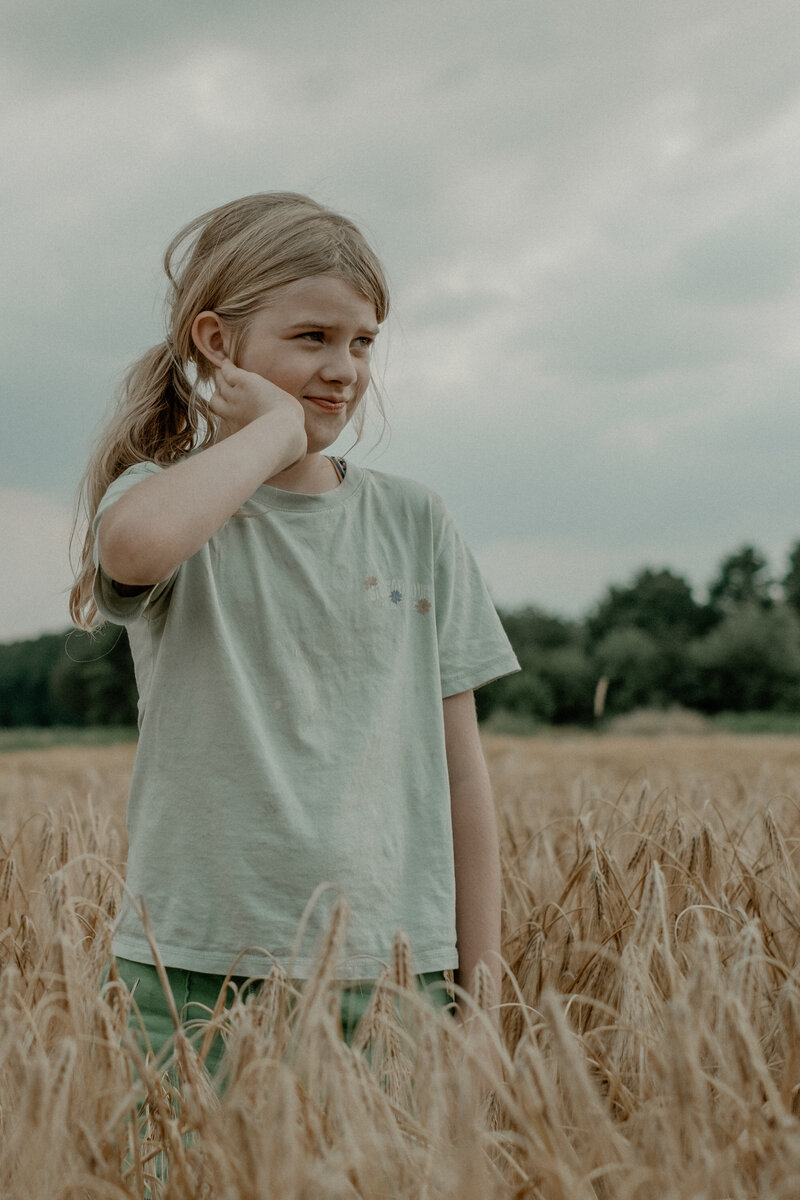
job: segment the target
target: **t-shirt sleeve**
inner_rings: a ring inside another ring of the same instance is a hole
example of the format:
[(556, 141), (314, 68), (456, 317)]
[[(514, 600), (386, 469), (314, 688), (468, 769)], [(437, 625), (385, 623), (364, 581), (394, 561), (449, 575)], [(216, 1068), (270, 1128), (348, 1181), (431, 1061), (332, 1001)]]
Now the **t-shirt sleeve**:
[(159, 472), (165, 468), (151, 462), (142, 462), (130, 467), (110, 484), (99, 505), (93, 521), (95, 576), (93, 590), (94, 598), (101, 616), (119, 625), (129, 625), (145, 613), (154, 615), (159, 608), (167, 604), (177, 570), (169, 578), (133, 595), (120, 595), (113, 585), (113, 581), (100, 565), (97, 535), (103, 514), (128, 490), (144, 479)]
[(438, 546), (435, 567), (435, 608), (442, 694), (442, 698), (476, 688), (497, 678), (520, 670), (519, 664), (505, 632), (476, 562), (449, 514), (442, 506), (439, 512)]

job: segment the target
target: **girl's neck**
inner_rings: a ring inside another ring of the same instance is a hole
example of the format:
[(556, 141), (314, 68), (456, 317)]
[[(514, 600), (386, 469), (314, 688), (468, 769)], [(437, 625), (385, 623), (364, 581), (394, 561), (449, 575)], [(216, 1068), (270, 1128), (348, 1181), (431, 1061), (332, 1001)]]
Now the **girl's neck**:
[(320, 452), (307, 455), (297, 463), (269, 479), (265, 481), (269, 486), (292, 492), (310, 494), (320, 494), (334, 489), (341, 481), (339, 475), (328, 456)]

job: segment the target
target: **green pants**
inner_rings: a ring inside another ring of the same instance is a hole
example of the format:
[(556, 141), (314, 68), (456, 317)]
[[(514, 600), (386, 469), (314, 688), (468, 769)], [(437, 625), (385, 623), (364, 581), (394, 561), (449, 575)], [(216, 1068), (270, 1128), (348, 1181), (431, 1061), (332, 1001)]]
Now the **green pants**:
[[(135, 1005), (130, 1012), (129, 1027), (139, 1030), (143, 1025), (149, 1047), (158, 1056), (174, 1034), (174, 1027), (167, 1001), (155, 967), (117, 957), (116, 964), (119, 977), (133, 994)], [(199, 1023), (206, 1022), (217, 1004), (225, 978), (221, 976), (167, 967), (166, 972), (181, 1022), (190, 1038), (194, 1027), (204, 1033)], [(371, 982), (345, 984), (342, 991), (341, 1016), (343, 1037), (349, 1043), (370, 1002), (375, 984)], [(426, 994), (436, 1008), (451, 1009), (452, 1000), (446, 986), (444, 972), (423, 973), (415, 977), (419, 989)], [(217, 1072), (224, 1051), (224, 1040), (217, 1034), (206, 1058), (206, 1067), (213, 1076)], [(234, 976), (231, 981), (240, 994), (259, 985), (263, 981)], [(230, 1007), (234, 993), (228, 987), (225, 1006)]]

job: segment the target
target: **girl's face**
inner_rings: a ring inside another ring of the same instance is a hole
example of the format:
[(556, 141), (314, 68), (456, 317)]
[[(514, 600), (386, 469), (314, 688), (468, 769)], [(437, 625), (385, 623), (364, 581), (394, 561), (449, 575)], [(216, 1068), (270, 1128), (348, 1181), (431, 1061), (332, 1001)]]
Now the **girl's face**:
[(373, 303), (351, 285), (336, 276), (316, 275), (281, 286), (271, 294), (269, 306), (256, 314), (249, 326), (236, 360), (239, 367), (259, 374), (300, 401), (304, 409), (309, 454), (319, 452), (331, 445), (352, 417), (370, 382), (370, 352), (379, 328)]

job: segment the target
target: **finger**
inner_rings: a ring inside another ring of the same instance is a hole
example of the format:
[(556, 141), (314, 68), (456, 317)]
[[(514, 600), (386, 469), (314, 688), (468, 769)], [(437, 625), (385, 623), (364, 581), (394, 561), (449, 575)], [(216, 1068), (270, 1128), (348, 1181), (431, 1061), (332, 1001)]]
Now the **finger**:
[(225, 357), (217, 371), (228, 384), (233, 385), (236, 381), (238, 376), (243, 373), (230, 359)]
[(224, 416), (228, 406), (218, 387), (209, 399), (208, 404), (209, 409), (218, 416)]
[[(236, 382), (230, 370), (225, 370), (225, 362), (214, 370), (214, 379), (216, 390), (221, 394), (223, 398), (230, 398)], [(229, 360), (224, 360), (231, 366)], [(232, 368), (235, 372), (238, 369)]]

